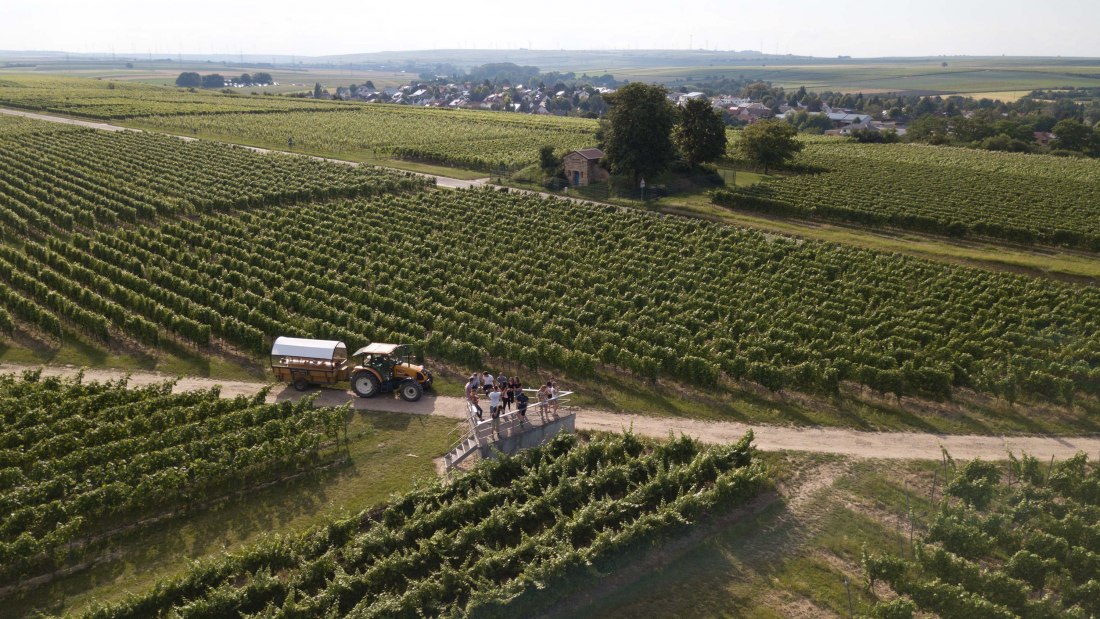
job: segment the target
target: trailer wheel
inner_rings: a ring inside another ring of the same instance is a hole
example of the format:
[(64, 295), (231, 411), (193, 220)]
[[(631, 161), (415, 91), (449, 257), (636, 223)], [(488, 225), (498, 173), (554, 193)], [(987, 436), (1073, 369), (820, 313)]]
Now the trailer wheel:
[(399, 388), (399, 394), (402, 399), (408, 402), (415, 402), (419, 400), (423, 393), (423, 388), (415, 381), (410, 379), (402, 382)]
[(310, 388), (311, 384), (309, 381), (304, 378), (298, 378), (293, 381), (293, 386), (297, 391), (302, 392), (306, 391)]
[(350, 382), (352, 390), (358, 397), (365, 398), (369, 398), (378, 394), (380, 390), (380, 384), (378, 379), (372, 372), (365, 370), (360, 370), (352, 376)]

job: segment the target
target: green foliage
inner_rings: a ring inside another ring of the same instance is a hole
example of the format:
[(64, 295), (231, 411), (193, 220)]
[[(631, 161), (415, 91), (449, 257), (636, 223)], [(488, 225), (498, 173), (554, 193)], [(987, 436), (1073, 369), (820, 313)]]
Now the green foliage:
[[(127, 119), (156, 115), (185, 115), (201, 113), (217, 114), (232, 113), (267, 113), (279, 111), (305, 110), (325, 111), (355, 109), (358, 104), (273, 96), (245, 96), (229, 95), (213, 90), (193, 90), (202, 86), (201, 75), (198, 83), (185, 89), (160, 87), (133, 82), (23, 74), (6, 76), (0, 83), (0, 104), (11, 107), (45, 111), (98, 119)], [(219, 90), (224, 85), (211, 83)], [(194, 84), (192, 76), (184, 80)], [(285, 144), (285, 133), (280, 142)]]
[[(911, 559), (888, 556), (864, 556), (863, 563), (868, 578), (888, 581), (892, 589), (913, 604), (912, 609), (945, 617), (1085, 617), (1095, 613), (1100, 579), (1100, 555), (1093, 552), (1100, 530), (1094, 523), (1100, 514), (1096, 505), (1078, 500), (1079, 489), (1100, 476), (1100, 469), (1089, 463), (1084, 453), (1060, 463), (1060, 480), (1048, 482), (1033, 470), (1034, 457), (1012, 458), (1015, 484), (1002, 484), (996, 465), (972, 461), (957, 471), (953, 494), (963, 498), (963, 503), (943, 505)], [(1035, 592), (1046, 593), (1041, 599)]]
[[(164, 337), (205, 345), (216, 339), (261, 356), (276, 335), (419, 343), (428, 355), (476, 367), (486, 355), (586, 376), (605, 363), (651, 379), (666, 376), (710, 388), (727, 378), (754, 381), (768, 388), (836, 393), (842, 381), (854, 381), (881, 393), (946, 398), (958, 387), (1063, 401), (1075, 393), (1100, 394), (1100, 373), (1087, 365), (1097, 339), (1099, 294), (1088, 288), (1009, 276), (820, 243), (803, 242), (697, 221), (492, 191), (417, 192), (422, 181), (384, 172), (149, 136), (70, 132), (7, 137), (0, 177), (27, 206), (15, 214), (24, 219), (54, 212), (87, 223), (62, 240), (51, 233), (51, 222), (34, 220), (46, 239), (25, 238), (19, 247), (0, 245), (0, 303), (14, 318), (54, 335), (71, 324), (99, 338), (125, 335), (156, 346)], [(500, 294), (454, 272), (476, 272), (487, 263), (506, 264), (518, 280), (533, 282)], [(153, 206), (148, 216), (235, 210), (146, 226), (105, 229), (114, 222), (142, 221), (137, 205)], [(36, 173), (69, 196), (63, 211), (25, 176)], [(486, 235), (483, 222), (490, 219), (506, 230), (539, 230), (539, 235)], [(352, 195), (379, 197), (303, 206), (303, 201)], [(240, 192), (241, 179), (266, 189)], [(173, 165), (191, 173), (171, 176)], [(579, 304), (569, 291), (585, 291)], [(174, 179), (156, 183), (153, 174)]]
[(917, 607), (912, 600), (904, 597), (900, 597), (887, 602), (878, 602), (872, 609), (870, 616), (876, 619), (912, 619), (913, 615), (916, 611)]
[(942, 235), (1004, 239), (1015, 243), (1058, 245), (1100, 252), (1100, 162), (1093, 160), (982, 151), (960, 148), (934, 148), (912, 144), (861, 144), (846, 140), (802, 137), (806, 147), (791, 166), (804, 172), (737, 190), (732, 206), (786, 215), (844, 221), (870, 226), (887, 226)]
[(137, 515), (198, 500), (209, 494), (233, 489), (280, 471), (294, 471), (316, 465), (322, 440), (335, 440), (345, 413), (339, 409), (313, 407), (311, 399), (270, 405), (247, 398), (222, 399), (217, 389), (173, 394), (171, 383), (127, 390), (125, 380), (112, 383), (89, 383), (41, 377), (38, 372), (24, 374), (22, 378), (0, 374), (0, 399), (3, 428), (0, 432), (0, 508), (6, 515), (0, 527), (0, 573), (10, 579), (54, 568), (54, 553), (98, 525), (122, 526)]
[(764, 120), (752, 124), (741, 130), (740, 138), (737, 142), (737, 147), (744, 158), (752, 162), (763, 166), (766, 175), (770, 166), (779, 165), (787, 161), (804, 148), (803, 143), (797, 139), (797, 131), (791, 124), (778, 120)]
[(692, 99), (685, 102), (681, 110), (679, 123), (675, 129), (675, 142), (687, 163), (692, 167), (717, 160), (725, 154), (727, 141), (725, 126), (721, 116), (706, 99)]
[(1056, 123), (1052, 131), (1055, 137), (1056, 148), (1081, 152), (1090, 152), (1095, 146), (1095, 136), (1091, 128), (1075, 119), (1065, 119)]
[(1005, 571), (1008, 575), (1028, 583), (1033, 590), (1043, 590), (1048, 570), (1046, 562), (1039, 556), (1026, 550), (1020, 550), (1009, 558), (1005, 565)]
[(896, 143), (900, 141), (899, 135), (896, 130), (892, 129), (877, 130), (873, 129), (857, 129), (850, 132), (850, 137), (855, 141), (861, 143)]
[(201, 88), (223, 88), (226, 84), (225, 78), (219, 74), (209, 74), (201, 77)]
[(811, 113), (804, 110), (799, 110), (798, 112), (790, 113), (786, 116), (785, 120), (794, 126), (800, 132), (815, 134), (821, 134), (829, 130), (833, 129), (833, 124), (827, 115), (820, 113)]
[(539, 150), (539, 166), (545, 175), (551, 176), (555, 174), (561, 165), (561, 158), (556, 155), (554, 149), (554, 145), (544, 145)]
[(197, 88), (201, 86), (202, 82), (202, 77), (196, 72), (181, 72), (175, 81), (175, 85), (178, 87), (189, 88)]
[(98, 619), (157, 616), (236, 616), (263, 611), (267, 615), (314, 617), (471, 616), (494, 617), (532, 616), (566, 595), (570, 578), (589, 579), (608, 568), (625, 549), (645, 547), (705, 517), (711, 510), (747, 502), (768, 485), (764, 469), (753, 457), (750, 434), (734, 445), (703, 449), (690, 440), (656, 447), (627, 434), (581, 444), (571, 435), (560, 435), (545, 446), (493, 461), (485, 461), (447, 485), (437, 481), (395, 498), (385, 509), (336, 521), (300, 536), (276, 538), (244, 552), (212, 560), (119, 603), (94, 609), (86, 616)]
[(667, 168), (675, 154), (671, 135), (676, 119), (675, 109), (666, 97), (667, 91), (664, 87), (635, 82), (618, 89), (609, 99), (611, 106), (608, 116), (609, 121), (604, 150), (608, 164), (613, 173), (652, 179)]
[(968, 462), (961, 470), (957, 471), (947, 488), (948, 493), (961, 499), (969, 505), (980, 510), (986, 509), (993, 497), (996, 488), (1000, 481), (1000, 468), (994, 463), (975, 459)]
[(316, 111), (282, 111), (276, 108), (265, 114), (234, 114), (218, 113), (185, 115), (166, 113), (142, 117), (141, 124), (186, 135), (198, 134), (213, 136), (230, 141), (241, 141), (279, 148), (286, 143), (287, 136), (294, 136), (296, 148), (324, 153), (336, 153), (349, 158), (394, 157), (486, 171), (499, 166), (515, 169), (539, 162), (539, 145), (552, 145), (557, 153), (591, 147), (595, 139), (596, 122), (587, 119), (519, 114), (506, 114), (469, 110), (444, 110), (406, 106), (370, 105), (318, 101), (314, 105), (330, 105), (334, 107)]

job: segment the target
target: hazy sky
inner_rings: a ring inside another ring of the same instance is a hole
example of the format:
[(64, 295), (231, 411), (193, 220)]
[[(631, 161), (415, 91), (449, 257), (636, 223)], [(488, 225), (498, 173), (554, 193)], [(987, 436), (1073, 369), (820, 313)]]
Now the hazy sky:
[(293, 0), (242, 1), (226, 0), (0, 0), (0, 49), (133, 53), (231, 53), (321, 55), (392, 50), (447, 48), (625, 49), (706, 47), (731, 50), (762, 49), (766, 52), (824, 56), (949, 55), (991, 55), (1100, 56), (1100, 0), (923, 0), (918, 2), (837, 0), (683, 0), (494, 1), (482, 0)]

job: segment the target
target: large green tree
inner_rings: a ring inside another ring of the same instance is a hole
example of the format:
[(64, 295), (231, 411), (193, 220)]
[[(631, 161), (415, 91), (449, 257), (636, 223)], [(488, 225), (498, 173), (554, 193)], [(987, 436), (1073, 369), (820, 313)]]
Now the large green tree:
[(742, 130), (738, 148), (744, 157), (763, 166), (765, 175), (770, 167), (787, 161), (803, 148), (804, 144), (797, 139), (797, 131), (795, 127), (785, 121), (779, 120), (767, 120), (754, 123)]
[(660, 86), (632, 82), (608, 96), (610, 105), (607, 128), (604, 134), (606, 159), (612, 171), (618, 174), (628, 174), (638, 178), (651, 178), (664, 171), (675, 156), (675, 149), (670, 135), (676, 120), (676, 111), (667, 97), (667, 90)]
[(182, 72), (177, 78), (175, 84), (179, 87), (188, 87), (195, 88), (200, 87), (202, 83), (202, 79), (199, 73), (195, 72)]
[(1074, 119), (1065, 119), (1058, 122), (1053, 128), (1056, 146), (1060, 149), (1088, 152), (1091, 148), (1094, 135), (1092, 130), (1081, 122)]
[(725, 154), (727, 141), (725, 125), (720, 115), (706, 99), (693, 99), (686, 102), (682, 108), (680, 123), (676, 128), (675, 140), (685, 160), (693, 167), (703, 163), (715, 161)]

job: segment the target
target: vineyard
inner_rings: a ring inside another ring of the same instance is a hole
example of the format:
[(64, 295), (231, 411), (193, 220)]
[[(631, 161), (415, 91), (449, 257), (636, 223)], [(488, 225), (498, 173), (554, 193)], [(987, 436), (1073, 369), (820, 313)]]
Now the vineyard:
[(132, 522), (137, 516), (153, 514), (226, 490), (271, 477), (273, 473), (317, 465), (324, 442), (334, 445), (344, 417), (342, 409), (314, 408), (310, 399), (298, 403), (264, 404), (265, 392), (254, 398), (223, 399), (216, 389), (174, 394), (170, 383), (129, 390), (124, 382), (89, 383), (41, 377), (37, 372), (20, 376), (0, 375), (0, 415), (4, 416), (0, 439), (0, 509), (6, 515), (0, 527), (0, 573), (9, 581), (65, 563), (74, 543), (89, 534)]
[(152, 115), (247, 113), (267, 113), (277, 111), (306, 110), (320, 112), (345, 109), (356, 104), (272, 96), (255, 96), (206, 91), (193, 92), (181, 89), (161, 87), (121, 81), (104, 81), (80, 78), (30, 76), (23, 74), (0, 74), (0, 106), (107, 120), (119, 120)]
[[(771, 388), (835, 394), (845, 380), (885, 393), (946, 399), (963, 387), (1012, 399), (1033, 398), (1072, 404), (1081, 393), (1094, 398), (1100, 391), (1100, 294), (1096, 290), (779, 237), (702, 222), (492, 191), (421, 192), (308, 206), (269, 204), (240, 213), (163, 221), (162, 225), (24, 239), (21, 247), (0, 246), (0, 327), (10, 331), (17, 319), (54, 338), (66, 324), (104, 343), (122, 335), (156, 347), (165, 337), (204, 347), (221, 341), (258, 356), (266, 353), (273, 337), (280, 334), (338, 339), (419, 342), (422, 351), (472, 367), (490, 357), (587, 376), (600, 366), (620, 367), (644, 378), (670, 377), (710, 387), (726, 378), (750, 381)], [(259, 167), (268, 162), (315, 166), (320, 173), (348, 174), (366, 184), (355, 191), (374, 193), (413, 187), (411, 179), (280, 157), (266, 158), (226, 146), (205, 146)], [(461, 276), (487, 264), (507, 264), (509, 280), (523, 284), (494, 295), (475, 279)], [(120, 139), (178, 159), (197, 145), (149, 136), (120, 135)], [(103, 174), (84, 181), (88, 195), (117, 194), (126, 186)], [(520, 233), (484, 242), (483, 221)], [(113, 139), (85, 131), (43, 138)], [(287, 179), (282, 195), (310, 195)], [(143, 188), (160, 204), (171, 198), (155, 193), (162, 184)], [(41, 174), (57, 184), (75, 171)], [(48, 210), (47, 195), (32, 204), (31, 210)], [(583, 304), (569, 298), (583, 291)]]
[(563, 584), (572, 577), (593, 578), (593, 573), (614, 564), (616, 553), (645, 546), (679, 530), (717, 508), (744, 503), (769, 486), (765, 468), (754, 456), (751, 433), (736, 444), (705, 449), (686, 437), (655, 445), (626, 434), (579, 443), (573, 435), (560, 435), (548, 444), (513, 457), (481, 462), (475, 470), (446, 485), (437, 481), (400, 496), (384, 509), (359, 514), (298, 537), (277, 538), (242, 553), (201, 564), (178, 578), (160, 582), (153, 590), (89, 612), (86, 617), (109, 618), (264, 616), (320, 617), (527, 616), (570, 592)]
[(715, 201), (723, 205), (785, 215), (817, 217), (871, 225), (882, 225), (952, 236), (992, 237), (1027, 244), (1037, 243), (1100, 251), (1100, 161), (902, 144), (859, 144), (836, 139), (812, 138), (795, 163), (802, 169), (813, 170), (746, 188), (718, 191)]
[(420, 187), (425, 182), (415, 177), (363, 167), (328, 164), (302, 157), (278, 155), (261, 155), (245, 149), (211, 142), (190, 141), (148, 133), (98, 131), (87, 129), (56, 130), (56, 124), (5, 116), (0, 118), (0, 222), (4, 223), (5, 236), (20, 236), (32, 231), (42, 234), (54, 227), (67, 231), (80, 227), (112, 226), (152, 219), (161, 215), (192, 214), (266, 205), (342, 197), (365, 196)]
[(586, 148), (595, 145), (596, 121), (584, 119), (475, 111), (427, 109), (404, 106), (364, 105), (355, 109), (331, 113), (293, 112), (257, 116), (248, 114), (141, 117), (139, 126), (185, 135), (201, 135), (212, 138), (278, 148), (286, 146), (288, 137), (293, 137), (295, 148), (313, 152), (351, 154), (361, 157), (397, 157), (486, 170), (491, 166), (520, 167), (538, 161), (538, 148), (551, 144), (558, 152)]
[[(474, 111), (429, 109), (404, 106), (199, 92), (122, 82), (0, 74), (0, 106), (108, 120), (132, 120), (137, 126), (189, 136), (194, 135), (273, 148), (285, 148), (292, 137), (296, 149), (363, 159), (396, 157), (488, 171), (489, 166), (521, 167), (537, 161), (539, 147), (549, 144), (562, 151), (592, 147), (595, 143), (595, 120)], [(7, 126), (0, 126), (0, 134), (8, 134)]]
[(1090, 464), (1084, 453), (1073, 459), (1048, 465), (1028, 456), (1012, 459), (1006, 471), (998, 464), (972, 460), (958, 470), (947, 488), (948, 495), (924, 536), (908, 556), (873, 554), (862, 559), (870, 584), (884, 582), (901, 597), (877, 603), (873, 617), (909, 617), (917, 610), (943, 617), (1005, 618), (1020, 617), (1096, 617), (1100, 612), (1100, 468)]

